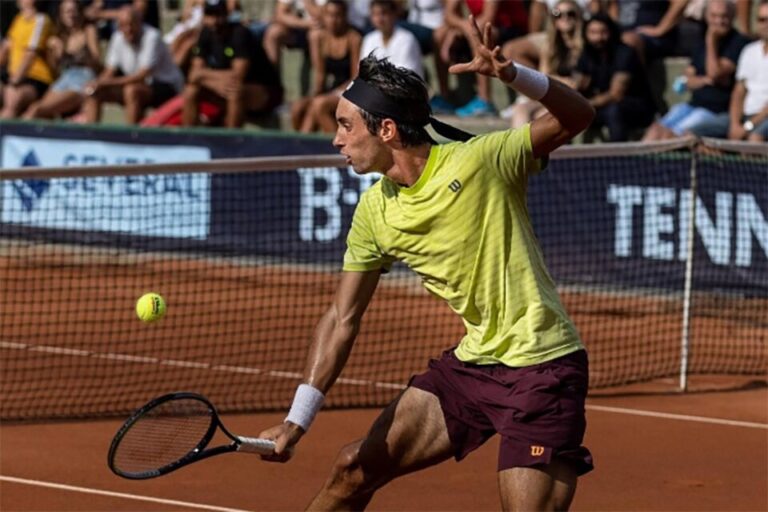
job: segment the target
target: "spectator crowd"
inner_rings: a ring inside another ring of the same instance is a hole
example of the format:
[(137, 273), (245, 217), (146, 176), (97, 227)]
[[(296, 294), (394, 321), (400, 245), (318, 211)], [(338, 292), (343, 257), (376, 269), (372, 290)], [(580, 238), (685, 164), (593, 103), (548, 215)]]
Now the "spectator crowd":
[[(497, 111), (488, 77), (478, 76), (460, 92), (448, 72), (449, 65), (472, 58), (470, 12), (481, 27), (488, 23), (505, 57), (538, 70), (581, 92), (598, 112), (591, 131), (607, 141), (660, 140), (690, 134), (736, 140), (765, 141), (768, 137), (768, 0), (276, 0), (271, 20), (249, 20), (242, 6), (247, 0), (179, 0), (179, 20), (163, 35), (157, 0), (17, 0), (12, 17), (5, 1), (0, 36), (0, 119), (65, 119), (75, 122), (99, 122), (105, 103), (121, 104), (126, 123), (154, 126), (203, 125), (237, 127), (283, 108), (289, 110), (293, 129), (303, 132), (333, 132), (336, 128), (334, 112), (342, 92), (357, 73), (359, 60), (372, 53), (412, 70), (433, 85), (431, 104), (434, 113), (462, 117), (502, 117), (517, 128), (545, 112), (539, 103), (521, 96), (511, 98), (507, 107)], [(301, 97), (285, 105), (281, 60), (285, 47), (303, 51), (306, 83)], [(687, 64), (672, 88), (689, 99), (671, 106), (664, 102), (664, 58), (683, 57)], [(428, 54), (434, 65), (423, 65)]]

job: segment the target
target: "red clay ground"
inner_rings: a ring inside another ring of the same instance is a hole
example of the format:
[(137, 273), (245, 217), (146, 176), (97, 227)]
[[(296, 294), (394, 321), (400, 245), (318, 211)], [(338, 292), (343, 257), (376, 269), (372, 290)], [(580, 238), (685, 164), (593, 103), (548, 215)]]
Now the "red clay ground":
[[(661, 510), (768, 511), (768, 394), (764, 386), (748, 390), (677, 395), (634, 395), (631, 389), (622, 396), (593, 397), (589, 400), (587, 445), (593, 450), (597, 470), (581, 479), (573, 510)], [(372, 409), (322, 412), (309, 434), (302, 441), (294, 459), (286, 465), (271, 465), (249, 455), (231, 454), (204, 461), (155, 480), (137, 482), (120, 479), (109, 472), (105, 461), (108, 444), (121, 421), (65, 422), (30, 425), (3, 425), (0, 429), (0, 475), (247, 510), (300, 510), (322, 483), (339, 447), (363, 434), (378, 412)], [(499, 510), (495, 476), (497, 440), (493, 440), (459, 464), (451, 461), (394, 482), (374, 497), (369, 510)], [(0, 481), (0, 509), (4, 511), (193, 510), (189, 508)], [(752, 422), (763, 426), (720, 425), (685, 419), (675, 419), (596, 410), (591, 407), (615, 407)], [(283, 418), (282, 414), (228, 415), (223, 420), (234, 431), (247, 436)]]
[[(289, 273), (252, 267), (134, 254), (106, 255), (51, 252), (50, 248), (33, 246), (0, 259), (0, 413), (10, 418), (64, 415), (76, 410), (124, 415), (155, 395), (180, 389), (202, 392), (227, 411), (259, 407), (282, 410), (290, 399), (312, 327), (329, 300), (336, 279), (305, 270)], [(675, 381), (660, 386), (597, 391), (590, 401), (587, 444), (593, 451), (598, 469), (581, 481), (574, 510), (768, 510), (768, 394), (765, 387), (718, 393), (665, 394)], [(189, 508), (21, 484), (2, 479), (12, 477), (248, 510), (297, 510), (306, 504), (322, 483), (338, 448), (364, 434), (378, 412), (371, 409), (324, 411), (290, 464), (278, 467), (247, 455), (229, 455), (206, 461), (154, 481), (132, 482), (114, 477), (105, 466), (107, 447), (121, 420), (0, 425), (0, 511), (89, 510), (177, 510)], [(564, 293), (563, 297), (590, 350), (593, 385), (674, 372), (679, 365), (680, 303), (671, 300)], [(362, 381), (404, 384), (411, 373), (425, 368), (426, 360), (457, 340), (460, 328), (442, 305), (406, 286), (382, 285), (344, 377)], [(450, 462), (393, 483), (374, 498), (371, 510), (498, 510), (495, 440), (460, 464)], [(767, 329), (765, 301), (709, 304), (693, 320), (697, 369), (719, 372), (730, 367), (765, 370)], [(133, 313), (134, 299), (150, 289), (163, 293), (169, 303), (168, 319), (152, 327), (139, 324)], [(380, 401), (393, 394), (394, 389), (349, 383), (337, 385), (328, 399), (339, 406)], [(251, 435), (285, 417), (281, 414), (227, 415), (224, 422), (236, 433)], [(749, 422), (759, 425), (728, 425), (610, 411), (597, 407), (617, 407)]]

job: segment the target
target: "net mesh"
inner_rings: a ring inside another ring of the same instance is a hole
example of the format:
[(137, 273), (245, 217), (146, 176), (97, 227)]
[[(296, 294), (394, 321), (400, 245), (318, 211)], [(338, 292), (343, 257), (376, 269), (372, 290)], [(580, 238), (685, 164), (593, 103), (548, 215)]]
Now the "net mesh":
[[(348, 225), (360, 194), (375, 181), (338, 167), (304, 168), (299, 158), (292, 169), (259, 173), (7, 179), (1, 182), (0, 257), (0, 415), (4, 420), (125, 415), (154, 396), (181, 389), (203, 393), (224, 412), (287, 409), (301, 375), (307, 346), (316, 323), (331, 301), (338, 279)], [(696, 373), (764, 374), (768, 368), (768, 192), (765, 156), (698, 157), (696, 201), (692, 201), (691, 154), (685, 151), (646, 155), (553, 159), (549, 170), (529, 182), (529, 210), (548, 265), (566, 306), (590, 352), (591, 386), (604, 387), (676, 375), (680, 373), (685, 279), (691, 202), (695, 202), (689, 372)], [(378, 288), (347, 366), (325, 402), (330, 407), (379, 406), (389, 401), (428, 360), (459, 342), (464, 326), (445, 304), (425, 292), (415, 274), (396, 264)], [(133, 312), (136, 299), (150, 290), (164, 295), (168, 305), (166, 319), (143, 325)]]

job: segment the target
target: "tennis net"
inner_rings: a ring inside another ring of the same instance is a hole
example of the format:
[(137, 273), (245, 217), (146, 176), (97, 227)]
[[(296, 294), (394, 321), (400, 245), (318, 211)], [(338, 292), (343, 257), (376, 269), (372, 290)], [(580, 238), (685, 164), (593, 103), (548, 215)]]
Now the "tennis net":
[[(225, 412), (286, 409), (302, 373), (306, 348), (315, 324), (331, 300), (338, 279), (348, 226), (359, 196), (376, 178), (355, 175), (337, 156), (224, 160), (211, 162), (112, 167), (2, 170), (0, 179), (0, 418), (9, 420), (123, 415), (154, 396), (183, 389), (205, 394)], [(670, 144), (602, 146), (564, 149), (554, 154), (548, 171), (530, 181), (529, 208), (548, 266), (590, 352), (593, 388), (696, 373), (763, 374), (768, 370), (768, 156), (759, 152), (704, 157), (690, 151), (690, 140)], [(456, 315), (421, 288), (419, 277), (398, 265), (382, 280), (346, 368), (327, 400), (330, 407), (380, 406), (390, 400), (430, 358), (458, 343), (464, 328)], [(135, 299), (149, 291), (161, 293), (169, 305), (165, 320), (143, 325), (134, 314)]]

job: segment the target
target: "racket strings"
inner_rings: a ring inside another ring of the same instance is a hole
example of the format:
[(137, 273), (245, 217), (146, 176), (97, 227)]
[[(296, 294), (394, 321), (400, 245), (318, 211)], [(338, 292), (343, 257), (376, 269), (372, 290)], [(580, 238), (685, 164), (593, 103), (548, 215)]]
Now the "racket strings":
[(210, 429), (213, 419), (213, 411), (203, 402), (192, 399), (178, 399), (162, 403), (141, 415), (124, 434), (114, 453), (113, 465), (124, 473), (141, 473), (155, 470), (174, 463), (196, 450)]

